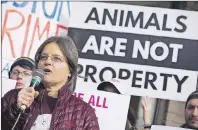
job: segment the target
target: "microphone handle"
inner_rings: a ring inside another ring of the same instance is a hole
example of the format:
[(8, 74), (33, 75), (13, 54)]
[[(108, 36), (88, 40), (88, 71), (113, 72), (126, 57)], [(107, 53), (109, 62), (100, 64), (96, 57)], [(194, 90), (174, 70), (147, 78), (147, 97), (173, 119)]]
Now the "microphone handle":
[(31, 82), (30, 87), (36, 88), (35, 87), (37, 86), (37, 82)]
[(27, 109), (26, 105), (22, 105), (20, 109), (23, 111), (25, 111), (26, 107)]
[[(34, 87), (38, 85), (34, 82), (31, 82), (30, 88), (31, 87), (36, 88)], [(22, 105), (20, 109), (23, 111), (25, 111), (26, 107), (27, 109), (26, 105)]]

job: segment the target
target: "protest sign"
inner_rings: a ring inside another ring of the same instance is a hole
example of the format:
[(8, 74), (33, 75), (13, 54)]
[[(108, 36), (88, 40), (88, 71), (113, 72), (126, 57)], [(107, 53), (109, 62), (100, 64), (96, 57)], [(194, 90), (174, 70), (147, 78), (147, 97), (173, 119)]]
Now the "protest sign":
[(2, 58), (2, 66), (1, 71), (2, 77), (7, 78), (9, 78), (9, 73), (12, 63), (13, 65), (14, 60), (12, 59), (10, 59)]
[[(99, 82), (113, 78), (117, 78), (127, 80), (128, 94), (140, 96), (148, 96), (156, 98), (184, 101), (190, 93), (196, 89), (198, 64), (198, 54), (197, 50), (198, 46), (198, 25), (194, 22), (198, 20), (198, 12), (166, 9), (128, 5), (123, 5), (106, 3), (88, 2), (84, 3), (79, 2), (75, 2), (71, 4), (71, 14), (68, 35), (73, 38), (79, 50), (79, 54), (80, 58), (79, 63), (80, 69), (79, 74), (86, 77), (82, 86), (90, 87)], [(77, 9), (83, 6), (84, 8), (79, 12)], [(93, 85), (87, 85), (91, 83)]]
[(15, 89), (16, 84), (16, 80), (6, 79), (8, 78), (2, 78), (2, 82), (1, 80), (2, 84), (2, 85), (4, 89), (2, 89), (1, 96), (3, 97), (6, 93), (12, 89)]
[(95, 91), (87, 89), (83, 89), (79, 88), (76, 91), (75, 89), (74, 95), (80, 99), (84, 100), (86, 102), (94, 108), (95, 108), (96, 116), (98, 117), (99, 127), (100, 125), (100, 130), (124, 130), (125, 128), (127, 117), (129, 104), (130, 100), (130, 96), (116, 94), (107, 92), (99, 91)]
[(36, 1), (31, 2), (25, 1), (22, 2), (18, 1), (9, 2), (11, 1), (3, 1), (2, 4), (2, 57), (7, 58), (17, 58), (23, 56), (27, 56), (33, 58), (37, 49), (44, 40), (50, 36), (55, 35), (67, 35), (68, 25), (68, 20), (70, 11), (69, 6), (69, 2), (58, 1), (54, 2), (50, 2), (44, 1), (40, 2)]
[(47, 38), (54, 35), (67, 35), (68, 27), (68, 21), (70, 13), (70, 3), (61, 1), (51, 2), (44, 1), (40, 2), (36, 1), (28, 2), (30, 1), (2, 1), (1, 4), (2, 10), (1, 14), (2, 18), (2, 32), (1, 30), (2, 38), (1, 44), (2, 50), (1, 48), (2, 54), (1, 52), (2, 64), (1, 69), (2, 77), (8, 78), (8, 73), (13, 61), (22, 56), (26, 56), (34, 59), (35, 53), (37, 49), (42, 43)]
[(182, 128), (176, 127), (164, 126), (156, 125), (152, 125), (151, 130), (191, 130), (193, 129)]

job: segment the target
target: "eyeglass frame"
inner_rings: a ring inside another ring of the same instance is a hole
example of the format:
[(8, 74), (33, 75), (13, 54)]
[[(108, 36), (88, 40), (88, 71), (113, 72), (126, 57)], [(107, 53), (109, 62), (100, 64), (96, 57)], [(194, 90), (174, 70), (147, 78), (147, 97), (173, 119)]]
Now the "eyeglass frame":
[[(52, 62), (57, 63), (67, 62), (67, 60), (61, 56), (59, 55), (50, 55), (42, 54), (38, 54), (36, 58), (37, 61), (44, 61), (48, 60), (49, 56), (50, 57)], [(56, 61), (54, 58), (54, 57), (58, 57), (60, 60), (61, 61)], [(45, 59), (41, 59), (40, 57), (42, 56), (46, 56)]]
[[(21, 72), (17, 70), (14, 70), (12, 71), (11, 71), (10, 75), (17, 76), (19, 76), (20, 73), (23, 77), (26, 76), (24, 77), (28, 77), (32, 76), (32, 72), (30, 75), (29, 73), (25, 71)], [(14, 72), (16, 73), (14, 74), (13, 72)], [(25, 75), (25, 73), (26, 73), (26, 74)], [(27, 74), (28, 74), (28, 75), (27, 76)]]

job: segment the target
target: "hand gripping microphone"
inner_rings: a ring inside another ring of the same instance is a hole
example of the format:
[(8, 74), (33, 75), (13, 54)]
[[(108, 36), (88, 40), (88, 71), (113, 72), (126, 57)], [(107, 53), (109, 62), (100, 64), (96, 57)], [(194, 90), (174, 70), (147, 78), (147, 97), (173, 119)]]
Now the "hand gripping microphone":
[[(32, 80), (30, 86), (31, 87), (35, 88), (35, 87), (39, 85), (42, 80), (43, 80), (45, 73), (42, 69), (35, 69), (33, 72), (32, 76)], [(26, 106), (24, 105), (23, 106), (22, 104), (21, 109), (23, 112), (26, 108)]]

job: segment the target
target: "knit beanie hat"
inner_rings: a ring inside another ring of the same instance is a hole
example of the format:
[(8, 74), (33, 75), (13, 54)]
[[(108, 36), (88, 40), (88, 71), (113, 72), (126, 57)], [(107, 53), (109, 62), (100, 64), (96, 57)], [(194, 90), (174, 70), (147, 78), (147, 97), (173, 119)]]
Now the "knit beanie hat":
[(35, 63), (31, 58), (27, 57), (21, 57), (17, 59), (16, 59), (12, 65), (9, 72), (9, 78), (10, 76), (10, 75), (12, 71), (12, 70), (14, 67), (20, 65), (18, 66), (23, 65), (24, 65), (28, 66), (32, 71), (35, 67)]

